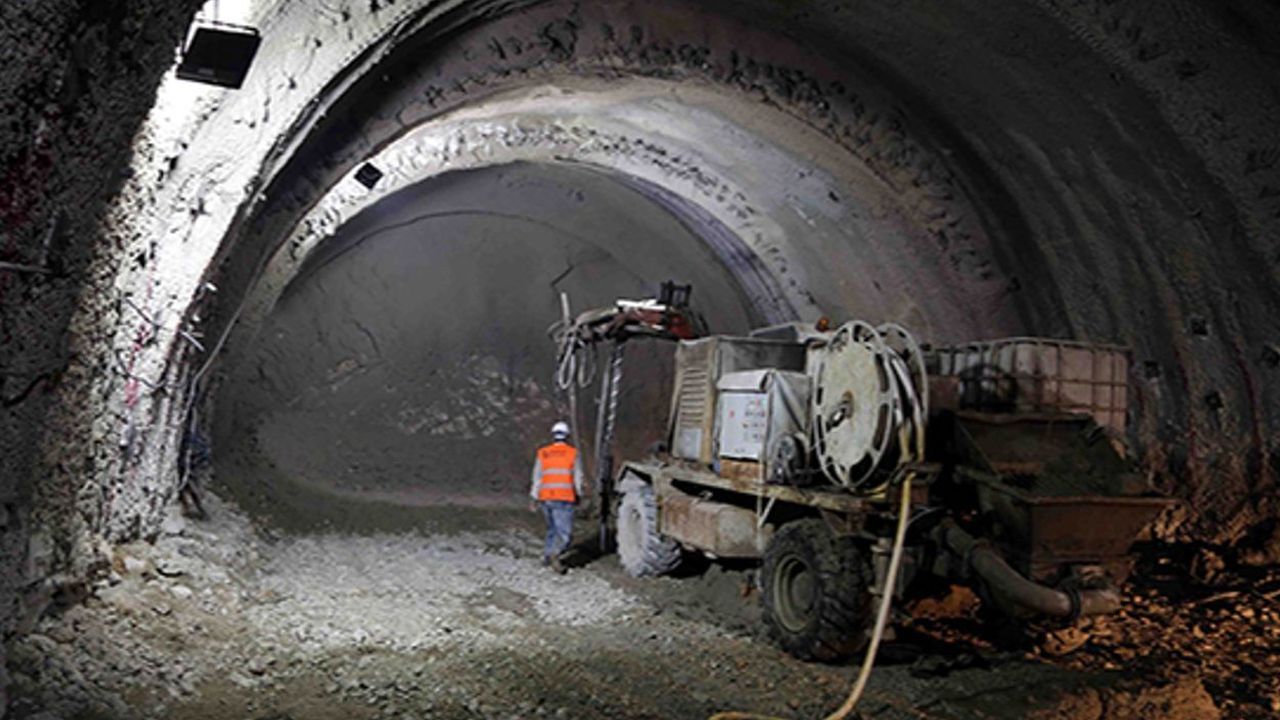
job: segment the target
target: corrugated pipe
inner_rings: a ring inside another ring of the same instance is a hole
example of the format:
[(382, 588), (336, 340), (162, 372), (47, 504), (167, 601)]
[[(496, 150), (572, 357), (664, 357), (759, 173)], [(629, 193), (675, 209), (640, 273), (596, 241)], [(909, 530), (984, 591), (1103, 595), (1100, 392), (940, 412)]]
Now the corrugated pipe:
[(942, 544), (966, 560), (967, 566), (984, 581), (994, 593), (1020, 607), (1042, 615), (1068, 619), (1082, 616), (1106, 614), (1117, 611), (1120, 606), (1120, 595), (1115, 589), (1058, 590), (1033, 582), (1016, 571), (992, 548), (984, 542), (980, 542), (950, 521), (939, 527)]

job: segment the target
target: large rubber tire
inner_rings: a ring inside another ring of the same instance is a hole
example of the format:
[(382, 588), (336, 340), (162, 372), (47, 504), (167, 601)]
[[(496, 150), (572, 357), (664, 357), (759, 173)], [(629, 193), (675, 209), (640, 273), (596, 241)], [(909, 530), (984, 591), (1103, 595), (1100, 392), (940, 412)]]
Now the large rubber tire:
[(865, 555), (852, 538), (835, 536), (822, 520), (807, 519), (789, 523), (781, 528), (766, 548), (761, 575), (763, 590), (764, 619), (771, 635), (785, 651), (800, 659), (833, 662), (847, 658), (863, 648), (868, 640), (868, 631), (873, 622), (872, 572)]
[(647, 483), (633, 485), (622, 494), (617, 511), (617, 548), (620, 561), (627, 573), (636, 577), (662, 575), (673, 571), (680, 565), (683, 554), (679, 544), (658, 533), (658, 510), (653, 487)]

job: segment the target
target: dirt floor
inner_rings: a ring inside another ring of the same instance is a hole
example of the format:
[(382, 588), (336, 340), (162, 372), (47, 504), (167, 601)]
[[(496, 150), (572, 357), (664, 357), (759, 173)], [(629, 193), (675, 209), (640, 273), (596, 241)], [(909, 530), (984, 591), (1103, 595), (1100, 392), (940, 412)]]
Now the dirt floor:
[[(623, 575), (614, 557), (592, 558), (584, 525), (574, 567), (563, 577), (540, 567), (537, 517), (523, 512), (443, 512), (413, 532), (356, 535), (337, 531), (287, 534), (257, 526), (232, 507), (209, 496), (210, 520), (198, 521), (172, 516), (157, 541), (117, 547), (113, 567), (84, 602), (65, 608), (9, 647), (13, 718), (252, 718), (260, 720), (355, 718), (705, 718), (720, 710), (746, 710), (787, 718), (818, 717), (840, 704), (855, 668), (801, 663), (782, 653), (758, 633), (758, 598), (751, 569), (710, 566), (683, 578), (639, 580)], [(1138, 602), (1128, 614), (1091, 627), (1083, 640), (1017, 646), (974, 624), (973, 596), (958, 592), (916, 605), (917, 620), (905, 623), (875, 673), (861, 712), (867, 718), (1170, 718), (1265, 717), (1276, 711), (1274, 650), (1278, 625), (1274, 604), (1238, 603), (1239, 595), (1211, 598), (1171, 615), (1156, 610), (1169, 601), (1154, 584), (1133, 589)], [(1231, 608), (1248, 623), (1225, 622), (1223, 608)], [(1186, 613), (1203, 613), (1199, 624), (1186, 620)]]

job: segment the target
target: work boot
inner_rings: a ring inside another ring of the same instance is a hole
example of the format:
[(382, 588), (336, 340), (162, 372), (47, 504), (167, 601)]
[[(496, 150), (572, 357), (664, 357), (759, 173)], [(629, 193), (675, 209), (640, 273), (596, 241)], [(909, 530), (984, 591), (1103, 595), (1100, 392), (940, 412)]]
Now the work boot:
[(552, 570), (558, 574), (563, 575), (567, 573), (558, 556), (553, 556), (550, 561), (550, 566)]

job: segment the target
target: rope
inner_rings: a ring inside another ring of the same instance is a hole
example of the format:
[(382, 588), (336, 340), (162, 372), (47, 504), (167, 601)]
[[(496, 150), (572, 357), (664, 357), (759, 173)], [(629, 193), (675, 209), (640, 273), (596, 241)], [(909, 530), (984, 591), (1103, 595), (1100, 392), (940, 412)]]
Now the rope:
[(557, 389), (567, 392), (588, 387), (595, 379), (597, 361), (593, 348), (580, 337), (576, 324), (570, 315), (567, 294), (561, 293), (562, 319), (548, 328), (548, 333), (556, 344), (557, 356), (554, 382)]

